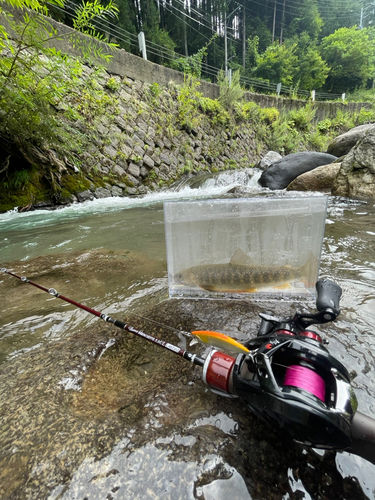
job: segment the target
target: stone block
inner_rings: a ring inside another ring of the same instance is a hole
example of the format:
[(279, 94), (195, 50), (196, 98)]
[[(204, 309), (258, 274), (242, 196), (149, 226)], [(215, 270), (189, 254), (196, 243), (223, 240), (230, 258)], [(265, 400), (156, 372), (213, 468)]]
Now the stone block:
[(140, 147), (141, 146), (135, 145), (133, 149), (133, 151), (134, 153), (142, 158), (143, 158), (145, 154), (144, 150)]
[(137, 165), (133, 163), (130, 163), (127, 170), (128, 174), (129, 174), (134, 177), (137, 178), (140, 176), (140, 167)]
[(166, 137), (163, 138), (164, 145), (167, 149), (171, 149), (172, 145), (171, 141)]
[(117, 165), (115, 165), (112, 169), (112, 173), (118, 176), (119, 177), (125, 176), (126, 175), (126, 171), (121, 166)]
[(125, 120), (119, 115), (117, 115), (114, 120), (115, 122), (121, 130), (125, 130), (127, 124)]
[(117, 186), (113, 186), (111, 190), (112, 196), (119, 197), (123, 196), (123, 189)]
[(140, 167), (140, 175), (142, 178), (146, 178), (148, 175), (149, 171), (145, 166), (141, 166), (143, 167)]
[(154, 167), (155, 163), (153, 159), (149, 156), (146, 153), (143, 158), (143, 165), (151, 169)]
[(160, 156), (160, 158), (161, 162), (167, 164), (165, 165), (170, 165), (171, 163), (169, 156), (170, 155), (166, 155), (168, 154), (162, 152)]
[(112, 195), (110, 190), (102, 187), (100, 187), (96, 189), (94, 194), (96, 198), (102, 199), (101, 198), (111, 197)]
[(111, 145), (107, 145), (104, 147), (104, 151), (105, 155), (106, 155), (113, 159), (114, 158), (117, 156), (117, 150)]
[(132, 139), (135, 145), (137, 145), (142, 148), (144, 148), (144, 143), (140, 137), (136, 134), (133, 134)]

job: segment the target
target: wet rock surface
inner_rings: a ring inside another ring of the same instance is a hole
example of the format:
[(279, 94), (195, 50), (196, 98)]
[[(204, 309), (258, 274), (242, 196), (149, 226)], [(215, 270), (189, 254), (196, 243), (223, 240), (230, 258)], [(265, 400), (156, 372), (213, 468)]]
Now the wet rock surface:
[(334, 163), (322, 166), (314, 169), (299, 176), (290, 183), (287, 187), (287, 191), (318, 191), (330, 193), (335, 179), (341, 166), (341, 163)]
[(332, 194), (339, 196), (359, 197), (368, 198), (375, 198), (375, 127), (372, 125), (345, 157), (342, 162), (340, 170), (333, 185)]
[(301, 152), (288, 155), (274, 163), (265, 171), (262, 174), (259, 180), (259, 184), (263, 187), (267, 187), (272, 190), (283, 189), (287, 187), (295, 178), (304, 173), (312, 170), (320, 166), (331, 163), (337, 159), (335, 156), (324, 153), (312, 152)]
[[(334, 452), (318, 452), (294, 443), (277, 428), (266, 425), (252, 414), (241, 401), (215, 395), (201, 383), (201, 369), (172, 354), (99, 320), (94, 325), (63, 340), (50, 343), (0, 365), (0, 395), (2, 401), (0, 435), (0, 495), (2, 499), (71, 499), (75, 498), (142, 499), (162, 498), (203, 500), (228, 498), (273, 499), (366, 499), (357, 479), (350, 477), (343, 478), (337, 467)], [(256, 334), (258, 313), (264, 309), (261, 305), (242, 302), (170, 300), (142, 311), (142, 317), (132, 315), (121, 319), (150, 334), (189, 349), (200, 354), (206, 349), (201, 345), (189, 346), (191, 338), (178, 336), (171, 328), (187, 331), (209, 328), (225, 332), (242, 341)], [(274, 314), (289, 315), (290, 304), (279, 302)]]
[(353, 128), (347, 132), (336, 137), (328, 147), (327, 153), (335, 156), (340, 157), (347, 154), (356, 144), (358, 140), (362, 138), (370, 128), (374, 127), (374, 124), (364, 124)]

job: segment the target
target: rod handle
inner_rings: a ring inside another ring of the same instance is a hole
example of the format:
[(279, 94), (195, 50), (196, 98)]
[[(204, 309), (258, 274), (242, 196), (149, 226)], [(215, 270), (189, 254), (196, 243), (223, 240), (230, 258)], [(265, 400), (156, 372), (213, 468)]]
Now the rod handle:
[(351, 448), (349, 451), (361, 457), (374, 464), (375, 464), (375, 419), (372, 418), (358, 411), (357, 411), (352, 419), (351, 430), (352, 443)]

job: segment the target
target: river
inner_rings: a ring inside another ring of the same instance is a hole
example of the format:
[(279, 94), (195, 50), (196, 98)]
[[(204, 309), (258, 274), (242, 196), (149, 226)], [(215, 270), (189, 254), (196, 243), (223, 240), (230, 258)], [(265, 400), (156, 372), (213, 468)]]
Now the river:
[[(109, 198), (74, 205), (54, 211), (10, 212), (0, 215), (0, 265), (47, 287), (54, 287), (62, 294), (107, 314), (119, 317), (126, 312), (141, 315), (144, 309), (168, 302), (168, 286), (163, 211), (163, 200), (227, 197), (228, 188), (241, 185), (245, 190), (243, 196), (308, 196), (308, 193), (269, 192), (257, 186), (256, 175), (252, 180), (246, 172), (231, 172), (180, 183), (171, 189), (139, 198)], [(195, 457), (192, 451), (199, 436), (187, 433), (188, 426), (220, 425), (224, 441), (230, 436), (238, 436), (238, 408), (231, 413), (228, 400), (221, 404), (215, 400), (217, 413), (181, 423), (178, 431), (147, 440), (127, 455), (123, 455), (132, 439), (132, 431), (113, 444), (106, 457), (95, 462), (94, 455), (85, 457), (66, 481), (59, 485), (59, 479), (49, 483), (49, 499), (98, 498), (187, 498), (220, 500), (228, 497), (262, 499), (268, 483), (281, 484), (269, 498), (291, 499), (304, 498), (375, 498), (375, 467), (364, 460), (346, 453), (339, 453), (333, 460), (330, 453), (309, 451), (310, 480), (286, 462), (282, 473), (265, 477), (266, 463), (256, 465), (264, 471), (245, 477), (245, 469), (216, 449), (206, 449)], [(334, 324), (323, 331), (328, 335), (330, 352), (341, 361), (355, 374), (353, 382), (361, 412), (373, 416), (375, 407), (375, 206), (373, 202), (329, 197), (328, 209), (319, 275), (332, 278), (342, 287), (341, 314)], [(78, 309), (1, 272), (0, 364), (7, 367), (40, 350), (69, 338), (89, 328), (97, 328), (98, 320)], [(93, 481), (108, 469), (120, 471), (118, 487), (109, 479)], [(21, 496), (8, 490), (8, 498), (42, 498), (23, 487), (20, 478), (20, 491), (28, 492)], [(167, 406), (168, 395), (162, 391), (155, 406), (161, 411)], [(340, 478), (340, 493), (333, 497), (331, 485)], [(159, 463), (164, 475), (163, 485), (158, 477), (155, 462)], [(179, 455), (177, 448), (185, 449), (189, 460)], [(318, 480), (310, 476), (317, 467), (320, 475)], [(312, 485), (316, 481), (320, 484), (318, 497)], [(178, 486), (173, 483), (176, 476), (184, 479)], [(143, 468), (147, 468), (148, 476), (144, 476)], [(325, 486), (324, 473), (328, 478)], [(129, 470), (139, 471), (134, 475)]]

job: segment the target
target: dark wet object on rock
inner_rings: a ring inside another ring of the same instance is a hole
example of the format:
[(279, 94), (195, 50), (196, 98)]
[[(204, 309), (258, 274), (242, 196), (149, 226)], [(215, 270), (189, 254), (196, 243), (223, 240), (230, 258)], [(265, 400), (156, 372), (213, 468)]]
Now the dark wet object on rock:
[(271, 165), (265, 172), (263, 172), (259, 180), (259, 184), (263, 187), (267, 187), (271, 190), (282, 189), (286, 188), (295, 178), (304, 173), (312, 170), (320, 166), (330, 164), (338, 158), (327, 153), (309, 152), (300, 152), (285, 156), (285, 157)]

